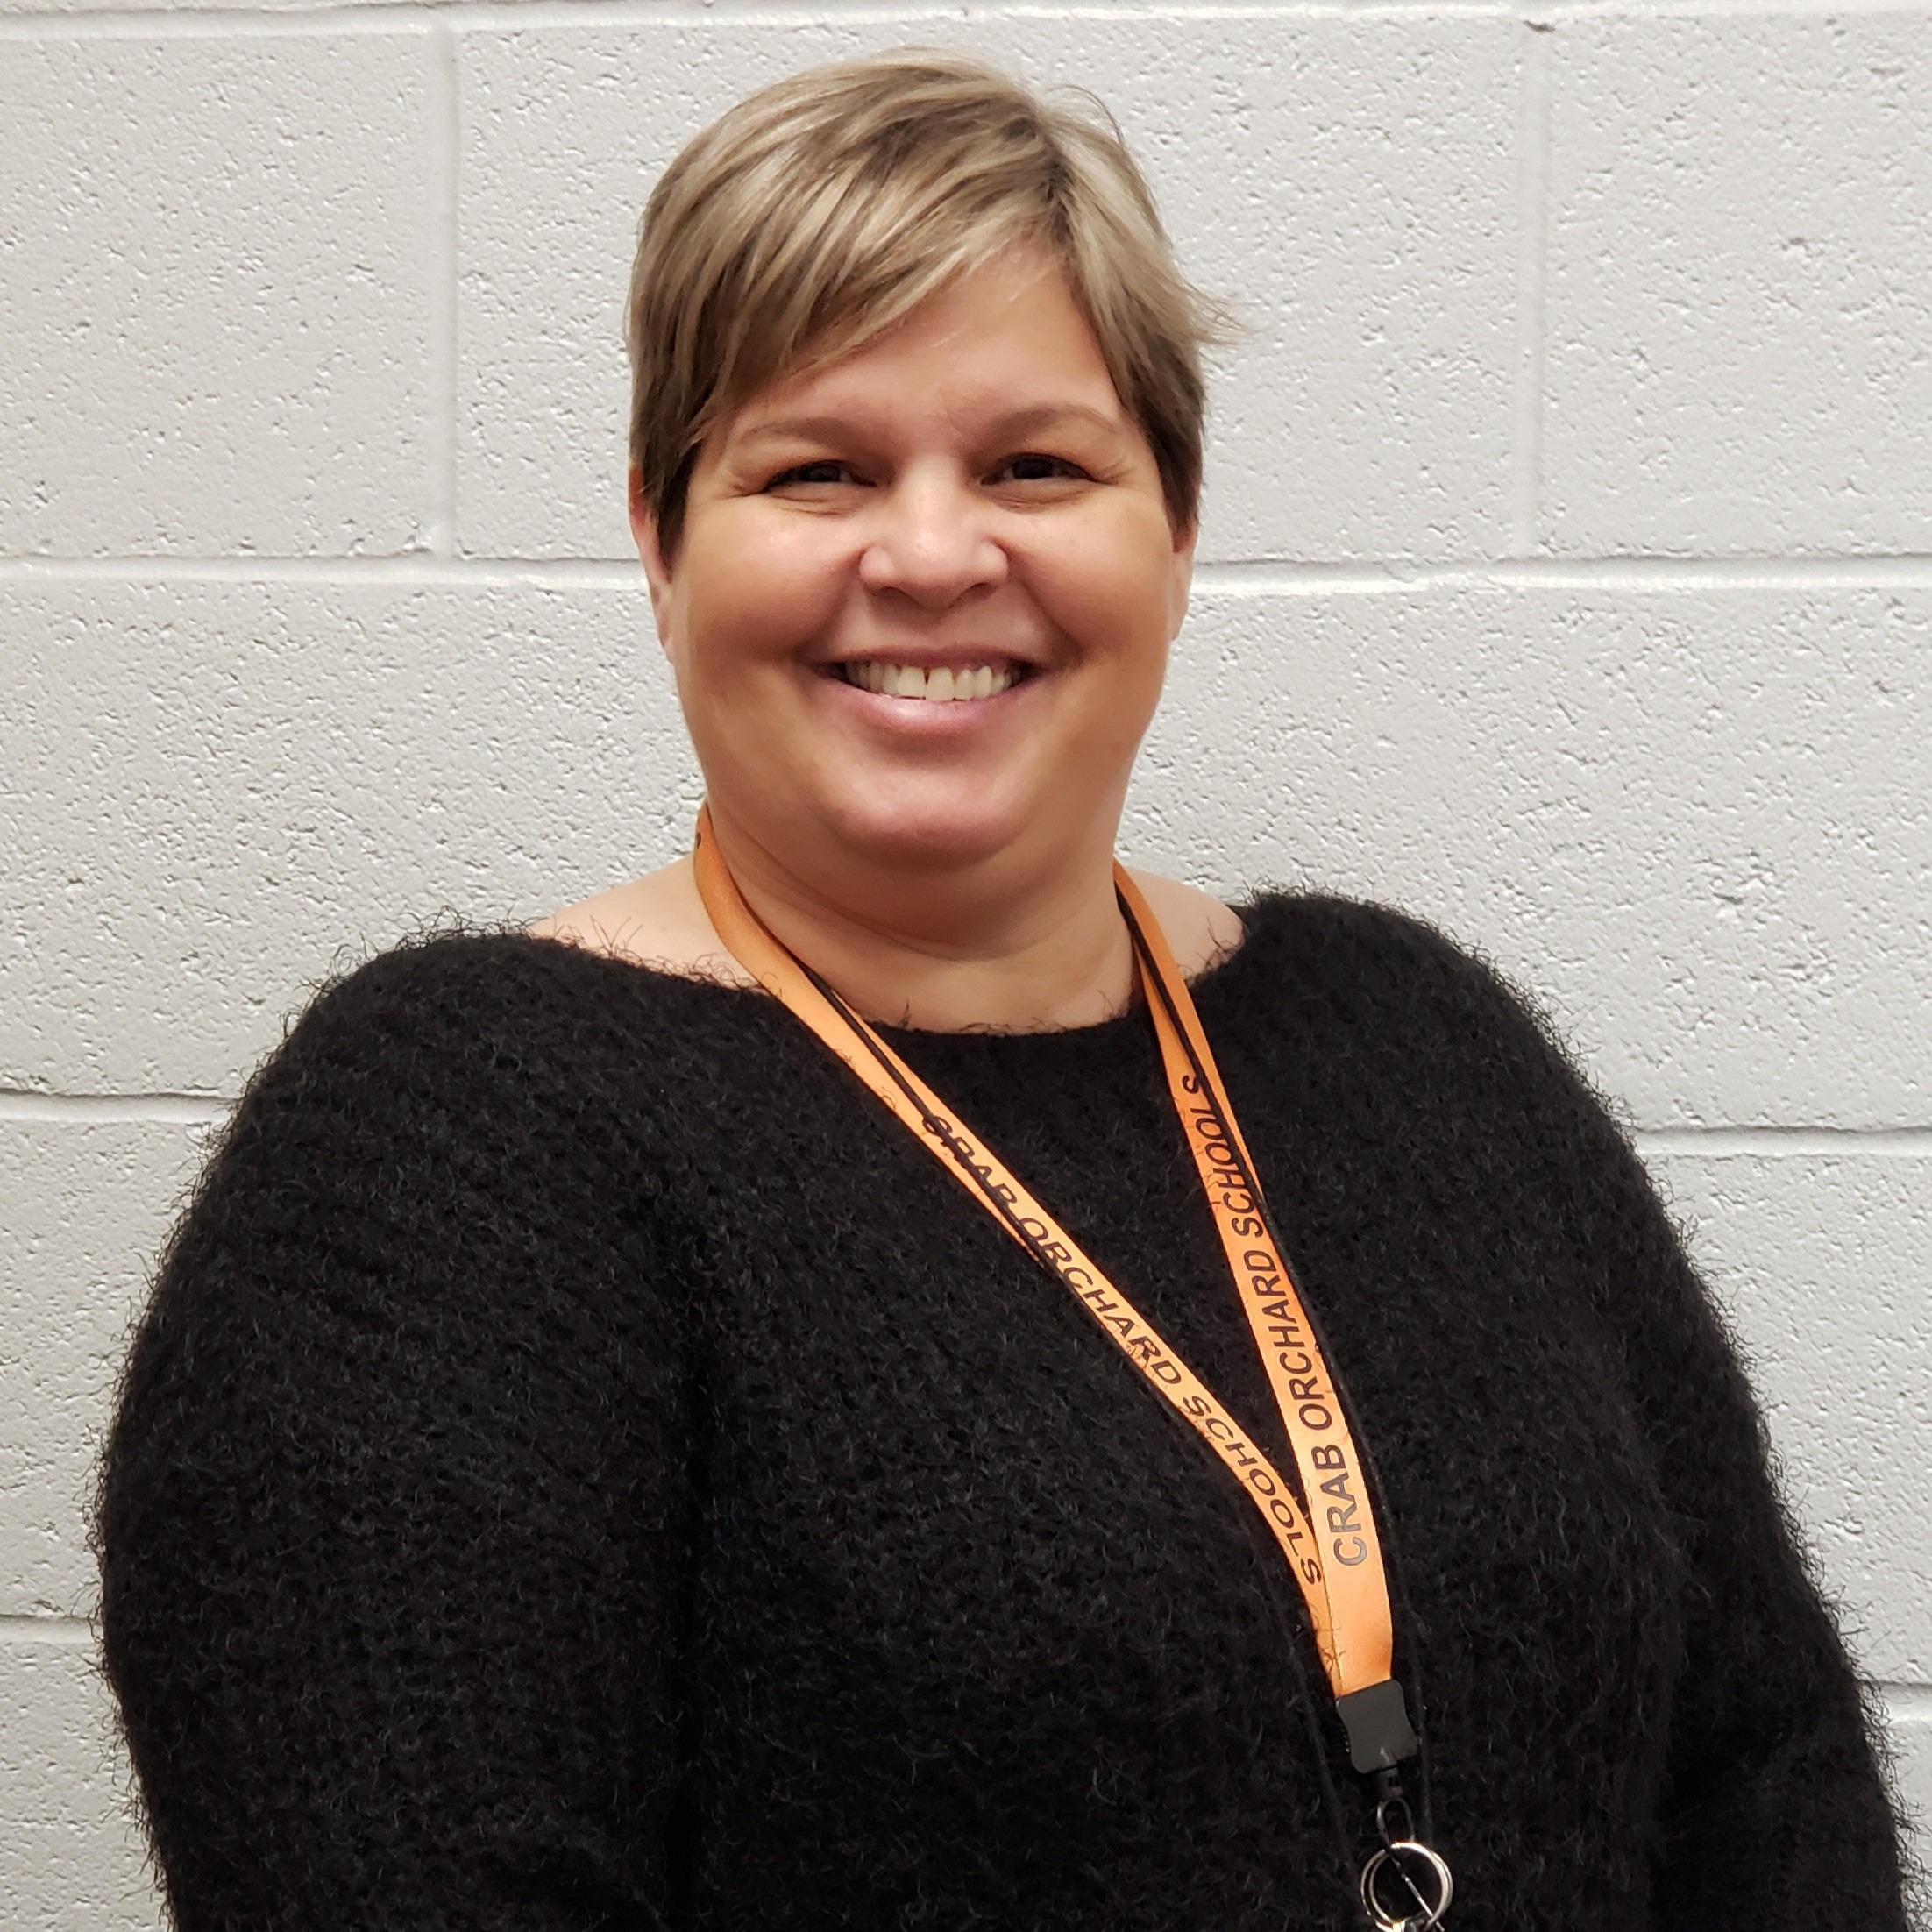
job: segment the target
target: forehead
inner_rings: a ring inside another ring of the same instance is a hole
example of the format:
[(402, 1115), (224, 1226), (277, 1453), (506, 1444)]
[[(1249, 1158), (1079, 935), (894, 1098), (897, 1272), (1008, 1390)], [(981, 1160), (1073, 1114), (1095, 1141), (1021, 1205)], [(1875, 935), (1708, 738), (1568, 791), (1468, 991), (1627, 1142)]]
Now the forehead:
[(835, 420), (854, 423), (1025, 416), (1039, 420), (1057, 410), (1119, 428), (1128, 423), (1099, 344), (1058, 266), (1041, 253), (1015, 251), (955, 278), (899, 321), (858, 348), (781, 379), (749, 397), (721, 425), (720, 440), (734, 442)]

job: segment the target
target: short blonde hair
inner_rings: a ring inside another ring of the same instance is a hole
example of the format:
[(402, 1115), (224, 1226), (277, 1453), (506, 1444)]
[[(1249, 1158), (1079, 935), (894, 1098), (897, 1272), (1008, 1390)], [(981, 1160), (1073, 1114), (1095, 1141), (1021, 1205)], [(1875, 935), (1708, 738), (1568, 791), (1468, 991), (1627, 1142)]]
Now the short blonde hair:
[(914, 48), (807, 71), (750, 95), (692, 140), (657, 181), (643, 216), (627, 304), (627, 342), (633, 376), (629, 452), (667, 556), (676, 550), (692, 465), (712, 428), (764, 387), (864, 347), (964, 270), (1014, 245), (1043, 246), (1058, 262), (1093, 331), (1123, 404), (1147, 436), (1176, 529), (1192, 528), (1197, 512), (1202, 466), (1202, 345), (1214, 336), (1218, 312), (1177, 271), (1149, 190), (1116, 130), (1044, 101), (984, 61)]

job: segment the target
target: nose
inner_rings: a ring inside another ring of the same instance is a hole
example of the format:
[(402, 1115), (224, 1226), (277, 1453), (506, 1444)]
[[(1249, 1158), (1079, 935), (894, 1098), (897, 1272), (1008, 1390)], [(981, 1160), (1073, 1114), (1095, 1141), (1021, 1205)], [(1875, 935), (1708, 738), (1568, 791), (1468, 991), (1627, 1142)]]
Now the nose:
[(999, 584), (1007, 575), (1008, 558), (990, 528), (990, 508), (967, 479), (929, 472), (902, 477), (885, 493), (873, 512), (873, 525), (858, 565), (861, 582), (870, 592), (901, 594), (922, 608), (945, 609), (974, 592)]

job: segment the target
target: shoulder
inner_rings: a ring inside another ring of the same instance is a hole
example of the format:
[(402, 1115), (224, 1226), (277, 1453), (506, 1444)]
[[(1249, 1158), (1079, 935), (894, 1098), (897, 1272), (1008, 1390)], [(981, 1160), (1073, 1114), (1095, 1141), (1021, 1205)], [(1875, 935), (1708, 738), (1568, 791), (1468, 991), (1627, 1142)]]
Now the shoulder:
[(223, 1574), (224, 1616), (286, 1573), (321, 1600), (359, 1574), (392, 1612), (411, 1563), (479, 1514), (472, 1555), (517, 1534), (589, 1467), (579, 1496), (625, 1495), (597, 1460), (649, 1391), (671, 1388), (685, 1308), (665, 1261), (681, 1238), (618, 1003), (648, 977), (514, 933), (442, 933), (385, 951), (321, 988), (252, 1079), (167, 1245), (125, 1364), (101, 1480), (103, 1534), (119, 1577), (123, 1642), (131, 1596)]
[(565, 1168), (593, 1176), (612, 1161), (630, 1162), (651, 1137), (653, 1118), (639, 1069), (664, 1058), (658, 1042), (691, 1032), (689, 1016), (668, 1010), (689, 986), (517, 930), (435, 932), (384, 951), (320, 985), (250, 1079), (209, 1164), (201, 1192), (204, 1211), (221, 1203), (308, 1202), (320, 1213), (331, 1200), (359, 1214), (379, 1194), (385, 1215), (406, 1221), (479, 1185), (521, 1199), (559, 1190)]
[(1210, 970), (1232, 955), (1242, 945), (1246, 929), (1240, 914), (1212, 895), (1191, 884), (1130, 867), (1128, 872), (1152, 910), (1170, 950), (1184, 975), (1190, 978)]
[(310, 1197), (389, 1175), (444, 1199), (453, 1184), (497, 1186), (521, 1201), (557, 1200), (591, 1186), (637, 1204), (656, 1197), (686, 1161), (688, 1097), (714, 1090), (721, 1068), (755, 1064), (770, 1051), (771, 1002), (702, 975), (656, 970), (624, 953), (521, 928), (436, 930), (383, 951), (321, 984), (250, 1078), (208, 1171), (207, 1188), (286, 1186)]
[(144, 1329), (143, 1362), (179, 1338), (235, 1334), (240, 1360), (285, 1360), (291, 1351), (340, 1361), (359, 1349), (396, 1361), (435, 1331), (437, 1346), (482, 1346), (482, 1336), (533, 1336), (565, 1303), (607, 1296), (614, 1269), (631, 1282), (648, 1281), (672, 1209), (671, 1135), (650, 1090), (649, 1034), (657, 1018), (651, 977), (515, 933), (442, 933), (385, 951), (322, 987), (254, 1074), (215, 1145), (164, 1253)]
[(1385, 905), (1328, 895), (1263, 891), (1239, 908), (1247, 938), (1232, 964), (1242, 971), (1244, 1003), (1268, 1010), (1306, 1048), (1337, 1057), (1417, 1092), (1512, 1093), (1520, 1100), (1597, 1115), (1604, 1109), (1542, 1003), (1475, 946), (1453, 938), (1427, 920)]
[(588, 1074), (599, 1061), (631, 1057), (657, 1033), (691, 1027), (717, 977), (646, 955), (642, 935), (600, 924), (572, 909), (528, 927), (432, 930), (384, 950), (323, 982), (288, 1022), (281, 1042), (261, 1066), (253, 1084), (333, 1066), (366, 1063), (430, 1083), (493, 1074), (537, 1087), (557, 1081), (571, 1066)]
[(1570, 1253), (1626, 1255), (1655, 1292), (1675, 1297), (1680, 1261), (1675, 1235), (1635, 1148), (1625, 1111), (1595, 1085), (1578, 1055), (1539, 1003), (1474, 947), (1455, 941), (1428, 921), (1386, 906), (1322, 896), (1263, 893), (1243, 906), (1250, 937), (1229, 970), (1244, 975), (1226, 1008), (1246, 1090), (1326, 1144), (1348, 1148), (1378, 1175), (1380, 1197), (1390, 1203), (1408, 1190), (1416, 1211), (1444, 1215), (1466, 1228), (1561, 1228)]
[(1463, 1007), (1472, 1002), (1542, 1024), (1534, 1004), (1475, 944), (1456, 939), (1420, 916), (1383, 904), (1331, 895), (1266, 891), (1254, 894), (1239, 909), (1247, 945), (1285, 973), (1338, 991), (1356, 984), (1373, 988), (1379, 998), (1397, 991), (1429, 1007), (1445, 1000)]
[(1334, 895), (1268, 889), (1254, 892), (1240, 905), (1240, 915), (1249, 939), (1294, 958), (1304, 970), (1353, 972), (1367, 968), (1405, 977), (1445, 974), (1456, 978), (1495, 977), (1478, 948), (1455, 939), (1423, 917), (1382, 903)]
[(599, 892), (534, 922), (527, 930), (533, 938), (552, 941), (673, 975), (737, 986), (753, 982), (718, 939), (700, 896), (691, 861), (687, 856), (654, 872)]
[(543, 1024), (546, 1009), (556, 1004), (559, 977), (550, 956), (559, 952), (515, 932), (445, 931), (423, 935), (384, 951), (324, 981), (288, 1022), (281, 1042), (257, 1069), (244, 1102), (271, 1094), (317, 1100), (329, 1084), (361, 1074), (419, 1094), (506, 1062), (506, 1053)]
[(287, 1023), (281, 1039), (253, 1071), (204, 1171), (187, 1231), (206, 1231), (239, 1216), (252, 1223), (271, 1208), (286, 1216), (321, 1213), (330, 1201), (361, 1205), (380, 1197), (382, 1215), (406, 1202), (426, 1173), (451, 1159), (509, 1104), (522, 1019), (542, 1006), (528, 990), (528, 966), (507, 935), (443, 932), (385, 951), (324, 981)]

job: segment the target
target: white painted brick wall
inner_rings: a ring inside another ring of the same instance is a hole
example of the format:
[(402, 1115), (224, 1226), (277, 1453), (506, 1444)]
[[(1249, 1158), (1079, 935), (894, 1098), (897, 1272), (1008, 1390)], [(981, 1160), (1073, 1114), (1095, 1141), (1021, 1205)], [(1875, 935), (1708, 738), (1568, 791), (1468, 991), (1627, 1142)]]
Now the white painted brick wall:
[(436, 304), (427, 279), (428, 66), (423, 30), (344, 36), (11, 37), (0, 77), (0, 227), (8, 253), (0, 294), (0, 416), (6, 448), (0, 549), (11, 557), (386, 555), (420, 547), (427, 491), (428, 329)]
[(630, 231), (653, 172), (695, 126), (754, 83), (812, 60), (918, 38), (989, 48), (1037, 78), (1092, 86), (1135, 139), (1193, 271), (1241, 309), (1248, 332), (1219, 354), (1201, 588), (1131, 810), (1130, 849), (1213, 884), (1317, 883), (1410, 905), (1486, 950), (1542, 998), (1632, 1121), (1753, 1359), (1795, 1504), (1891, 1728), (1903, 1792), (1932, 1811), (1932, 11), (1590, 9), (1529, 19), (1502, 7), (1033, 7), (1022, 13), (665, 7), (656, 0), (389, 5), (0, 3), (0, 1865), (10, 1926), (141, 1932), (159, 1922), (89, 1646), (93, 1588), (80, 1514), (116, 1357), (205, 1126), (318, 976), (427, 920), (517, 918), (668, 857), (684, 838), (695, 788), (622, 529), (619, 309)]

